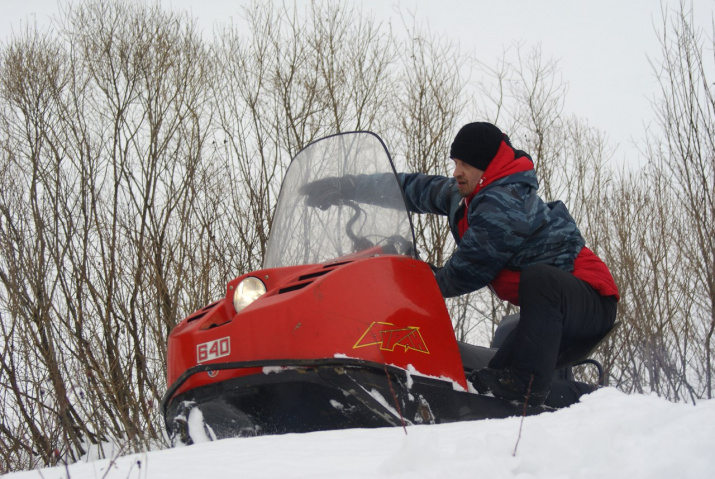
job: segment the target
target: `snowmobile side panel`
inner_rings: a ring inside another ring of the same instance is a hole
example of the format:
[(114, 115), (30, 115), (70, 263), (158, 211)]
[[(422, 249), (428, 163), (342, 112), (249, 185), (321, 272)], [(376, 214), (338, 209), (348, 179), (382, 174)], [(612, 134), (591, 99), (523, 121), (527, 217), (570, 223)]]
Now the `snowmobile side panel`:
[[(266, 280), (268, 292), (240, 313), (231, 312), (232, 290), (243, 277), (229, 283), (227, 297), (197, 315), (190, 316), (171, 333), (168, 382), (173, 384), (182, 372), (200, 364), (209, 365), (214, 363), (271, 360), (280, 358), (309, 359), (341, 356), (394, 365), (405, 369), (412, 368), (424, 375), (447, 378), (467, 389), (461, 358), (447, 310), (428, 264), (404, 256), (387, 255), (357, 259), (334, 266), (324, 265), (291, 269), (291, 273), (275, 280), (276, 271), (257, 271), (250, 275)], [(245, 372), (217, 371), (213, 377), (193, 377), (184, 385), (183, 390), (234, 377)]]

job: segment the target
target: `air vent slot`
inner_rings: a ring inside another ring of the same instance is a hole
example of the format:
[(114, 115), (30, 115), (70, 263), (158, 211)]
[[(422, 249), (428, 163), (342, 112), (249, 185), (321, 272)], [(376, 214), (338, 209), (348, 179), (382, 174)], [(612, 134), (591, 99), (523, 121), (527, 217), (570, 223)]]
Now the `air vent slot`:
[(216, 322), (208, 321), (199, 328), (202, 330), (207, 330), (215, 328), (231, 322), (233, 320), (229, 319), (228, 319), (220, 322)]
[(347, 264), (352, 263), (352, 261), (343, 261), (345, 262), (333, 263), (323, 266), (322, 270), (302, 275), (297, 278), (295, 283), (279, 289), (277, 294), (281, 294), (299, 290), (311, 284), (314, 279), (329, 273), (338, 267)]
[(278, 294), (281, 294), (294, 291), (299, 290), (313, 283), (309, 281), (307, 282), (295, 284), (282, 288), (278, 291)]
[(325, 269), (332, 268), (333, 268), (347, 264), (352, 263), (352, 261), (343, 261), (345, 262), (340, 262), (328, 264), (324, 266)]
[(330, 270), (324, 270), (312, 273), (303, 275), (298, 278), (298, 281), (303, 281), (319, 277), (324, 275), (330, 272)]
[(195, 315), (195, 316), (191, 317), (186, 321), (188, 322), (192, 322), (202, 318), (202, 317), (206, 315), (207, 311), (206, 309), (200, 311), (200, 313)]
[(221, 300), (218, 300), (214, 302), (203, 308), (202, 311), (207, 311), (211, 309), (217, 305)]
[(220, 302), (222, 300), (218, 300), (214, 302), (203, 308), (198, 312), (195, 313), (194, 316), (190, 317), (187, 321), (188, 322), (192, 322), (202, 318), (204, 316)]

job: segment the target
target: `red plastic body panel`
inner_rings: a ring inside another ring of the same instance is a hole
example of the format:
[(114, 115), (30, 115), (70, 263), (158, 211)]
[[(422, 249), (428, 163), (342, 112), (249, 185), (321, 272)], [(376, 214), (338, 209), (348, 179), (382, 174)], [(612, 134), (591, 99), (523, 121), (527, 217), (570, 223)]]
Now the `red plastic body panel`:
[[(425, 263), (405, 256), (386, 255), (349, 259), (339, 263), (298, 266), (255, 271), (235, 279), (228, 284), (225, 298), (187, 317), (170, 335), (168, 343), (168, 384), (174, 383), (187, 369), (202, 364), (268, 360), (297, 360), (331, 358), (343, 356), (392, 365), (424, 375), (452, 380), (467, 389), (460, 355), (447, 309), (429, 266)], [(247, 276), (257, 277), (265, 283), (268, 292), (237, 315), (232, 304), (234, 290), (239, 282)], [(255, 368), (251, 370), (228, 370), (196, 373), (184, 383), (177, 393), (241, 375), (263, 373)]]

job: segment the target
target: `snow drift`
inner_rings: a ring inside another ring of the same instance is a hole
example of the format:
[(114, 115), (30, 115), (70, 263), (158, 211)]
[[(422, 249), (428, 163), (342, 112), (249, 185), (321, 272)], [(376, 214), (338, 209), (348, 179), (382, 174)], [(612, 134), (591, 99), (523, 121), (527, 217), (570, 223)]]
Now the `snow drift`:
[(582, 402), (566, 409), (525, 418), (517, 450), (513, 456), (519, 433), (521, 418), (476, 421), (438, 425), (408, 427), (406, 436), (402, 428), (358, 429), (231, 439), (84, 463), (6, 475), (8, 479), (42, 478), (47, 479), (145, 478), (154, 479), (176, 479), (204, 477), (279, 478), (397, 478), (401, 477), (518, 479), (539, 478), (665, 478), (715, 478), (715, 400), (704, 401), (696, 405), (671, 403), (655, 396), (627, 395), (611, 388), (605, 388), (583, 398)]

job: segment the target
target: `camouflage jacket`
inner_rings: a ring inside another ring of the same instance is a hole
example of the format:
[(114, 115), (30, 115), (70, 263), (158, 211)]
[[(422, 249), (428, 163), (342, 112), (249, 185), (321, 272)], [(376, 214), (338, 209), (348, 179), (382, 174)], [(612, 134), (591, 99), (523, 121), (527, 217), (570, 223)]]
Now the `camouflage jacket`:
[[(452, 255), (436, 273), (436, 278), (444, 297), (451, 297), (472, 292), (490, 284), (502, 270), (521, 271), (525, 266), (544, 262), (572, 273), (575, 259), (586, 243), (563, 202), (544, 202), (537, 194), (538, 185), (531, 158), (503, 143), (497, 155), (485, 172), (481, 184), (468, 202), (459, 195), (455, 178), (420, 174), (398, 174), (409, 211), (420, 213), (433, 213), (447, 216), (452, 234), (457, 245)], [(508, 174), (511, 162), (519, 160), (531, 163), (524, 171)], [(459, 223), (465, 216), (469, 226), (460, 238)]]

